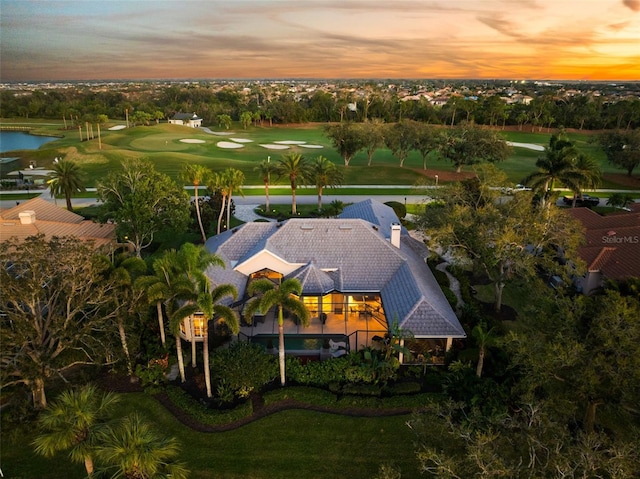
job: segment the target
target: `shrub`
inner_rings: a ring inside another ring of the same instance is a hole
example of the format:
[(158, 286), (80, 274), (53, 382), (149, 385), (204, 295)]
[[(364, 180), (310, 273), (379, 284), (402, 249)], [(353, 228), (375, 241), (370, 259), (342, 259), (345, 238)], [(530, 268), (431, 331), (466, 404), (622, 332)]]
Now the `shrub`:
[(252, 343), (240, 342), (228, 348), (216, 351), (210, 358), (210, 367), (212, 374), (212, 379), (223, 386), (222, 390), (226, 393), (230, 390), (238, 397), (245, 397), (252, 391), (261, 388), (276, 378), (278, 374), (278, 367), (276, 358), (270, 355), (265, 354), (261, 346)]
[(458, 303), (458, 299), (454, 292), (450, 289), (447, 287), (442, 287), (442, 290), (446, 298), (449, 303), (454, 309), (456, 308)]
[(421, 392), (421, 385), (417, 382), (412, 381), (410, 382), (402, 382), (394, 384), (387, 386), (386, 390), (389, 394), (394, 395), (414, 394)]
[(136, 366), (135, 373), (141, 380), (141, 384), (145, 392), (149, 394), (156, 394), (162, 391), (166, 383), (166, 379), (162, 365), (155, 363), (146, 368), (140, 364)]
[(382, 391), (382, 386), (375, 384), (353, 384), (349, 383), (342, 386), (342, 393), (350, 395), (373, 396), (380, 396)]
[(167, 395), (173, 404), (185, 412), (195, 420), (203, 424), (214, 425), (222, 425), (231, 423), (252, 415), (253, 411), (251, 401), (246, 402), (233, 409), (220, 411), (208, 408), (204, 405), (195, 399), (179, 387), (175, 386), (169, 386), (166, 390)]
[(405, 218), (407, 212), (406, 210), (406, 206), (402, 203), (395, 201), (388, 201), (390, 202), (385, 202), (384, 204), (392, 208), (399, 219), (401, 219)]
[(322, 389), (310, 387), (286, 387), (271, 391), (264, 394), (263, 398), (266, 405), (276, 403), (285, 400), (295, 400), (302, 403), (320, 406), (335, 407), (337, 399), (335, 395)]
[(288, 379), (302, 385), (321, 386), (325, 386), (332, 382), (344, 380), (346, 371), (351, 365), (351, 360), (347, 355), (346, 357), (336, 358), (324, 361), (311, 361), (302, 366), (299, 360), (293, 358), (287, 362), (287, 373)]

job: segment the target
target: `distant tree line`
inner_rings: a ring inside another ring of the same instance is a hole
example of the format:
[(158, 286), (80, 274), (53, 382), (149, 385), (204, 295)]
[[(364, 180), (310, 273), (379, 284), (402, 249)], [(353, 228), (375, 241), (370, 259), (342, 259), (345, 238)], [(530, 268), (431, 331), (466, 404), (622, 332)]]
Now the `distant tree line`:
[(555, 89), (520, 90), (522, 94), (530, 97), (526, 101), (509, 103), (503, 100), (514, 93), (510, 89), (486, 88), (486, 94), (475, 94), (469, 89), (452, 89), (444, 104), (435, 105), (423, 96), (409, 100), (401, 98), (399, 90), (370, 83), (340, 87), (331, 92), (318, 88), (312, 91), (298, 91), (286, 84), (271, 85), (251, 83), (246, 86), (227, 85), (221, 87), (212, 85), (190, 86), (144, 84), (136, 87), (123, 86), (111, 91), (91, 91), (86, 86), (66, 89), (37, 90), (28, 93), (6, 90), (0, 91), (0, 118), (40, 118), (63, 119), (68, 128), (95, 122), (101, 114), (111, 119), (126, 120), (134, 124), (147, 124), (171, 117), (176, 112), (195, 112), (202, 118), (204, 125), (219, 125), (223, 117), (240, 122), (243, 126), (317, 122), (364, 122), (375, 118), (388, 124), (404, 120), (413, 120), (431, 124), (456, 125), (463, 121), (495, 127), (515, 126), (528, 131), (562, 127), (582, 130), (631, 129), (640, 127), (640, 99), (631, 95), (624, 96), (583, 94), (567, 95)]

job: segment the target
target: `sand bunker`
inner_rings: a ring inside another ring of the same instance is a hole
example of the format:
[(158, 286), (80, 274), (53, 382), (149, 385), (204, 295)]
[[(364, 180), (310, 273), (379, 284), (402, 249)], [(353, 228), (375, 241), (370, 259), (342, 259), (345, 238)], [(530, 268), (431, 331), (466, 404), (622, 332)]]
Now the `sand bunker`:
[(289, 148), (289, 146), (281, 144), (262, 144), (258, 145), (260, 146), (267, 149), (278, 150), (284, 150)]
[(299, 141), (289, 140), (285, 140), (283, 141), (274, 141), (275, 144), (288, 145), (301, 145), (307, 143), (306, 141)]
[(234, 149), (243, 148), (244, 145), (243, 145), (239, 143), (225, 141), (221, 141), (216, 143), (216, 146), (227, 149)]
[(108, 130), (112, 131), (125, 129), (126, 127), (126, 125), (118, 125), (108, 128)]
[(205, 141), (204, 140), (194, 139), (181, 139), (180, 142), (187, 143), (198, 144), (205, 143)]
[(297, 145), (304, 148), (320, 149), (324, 147), (322, 145), (308, 144), (300, 144), (302, 145)]
[(215, 135), (224, 136), (228, 136), (234, 134), (233, 132), (225, 132), (213, 131), (209, 130), (208, 132)]
[(544, 151), (544, 146), (534, 144), (526, 143), (513, 142), (507, 141), (506, 143), (510, 146), (519, 147), (537, 151)]
[(233, 142), (240, 143), (249, 143), (253, 142), (253, 140), (241, 138), (230, 138)]

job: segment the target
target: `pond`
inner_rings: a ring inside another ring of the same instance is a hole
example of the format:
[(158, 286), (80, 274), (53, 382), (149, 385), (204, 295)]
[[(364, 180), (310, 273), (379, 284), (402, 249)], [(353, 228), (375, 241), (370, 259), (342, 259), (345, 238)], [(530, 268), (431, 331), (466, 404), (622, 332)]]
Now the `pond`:
[(16, 150), (36, 150), (45, 144), (60, 139), (56, 137), (40, 136), (32, 135), (26, 132), (8, 131), (0, 131), (0, 153), (3, 153)]

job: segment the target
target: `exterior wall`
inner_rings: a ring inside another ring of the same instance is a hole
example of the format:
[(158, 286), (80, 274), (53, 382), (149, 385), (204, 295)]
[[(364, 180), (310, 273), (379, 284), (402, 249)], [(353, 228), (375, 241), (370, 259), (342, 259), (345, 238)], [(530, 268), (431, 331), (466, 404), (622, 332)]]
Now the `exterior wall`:
[(582, 291), (584, 295), (588, 295), (595, 290), (601, 287), (603, 283), (603, 274), (599, 271), (589, 271), (582, 280)]

